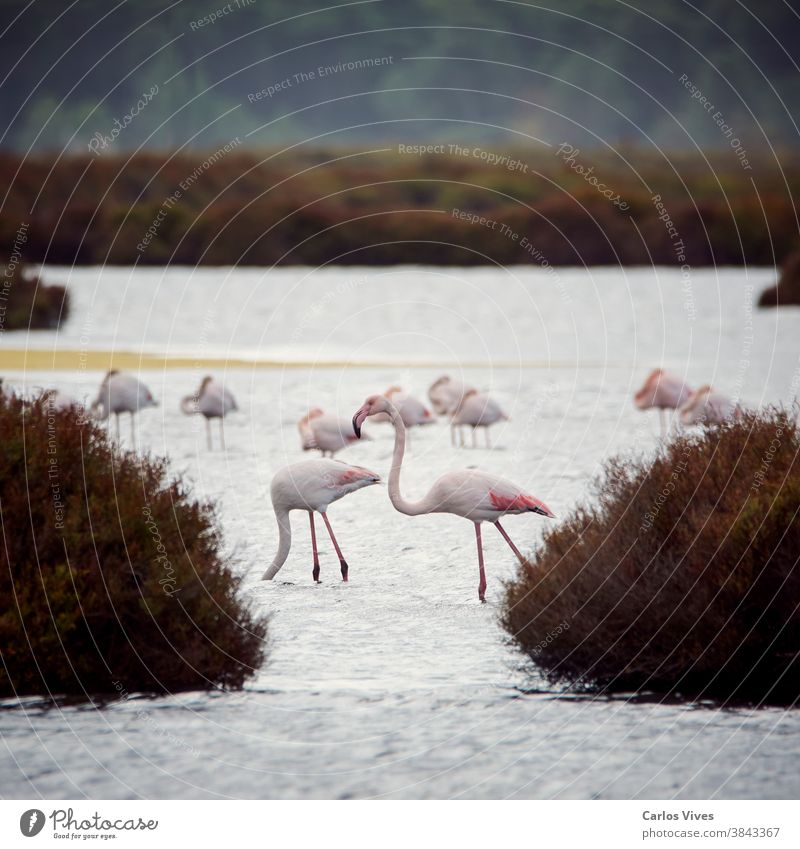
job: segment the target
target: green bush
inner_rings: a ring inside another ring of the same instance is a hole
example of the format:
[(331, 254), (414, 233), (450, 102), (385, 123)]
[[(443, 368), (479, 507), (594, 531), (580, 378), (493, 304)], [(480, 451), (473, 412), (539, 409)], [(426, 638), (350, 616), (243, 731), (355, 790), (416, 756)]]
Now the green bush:
[(542, 545), (507, 588), (503, 616), (505, 628), (551, 680), (605, 692), (638, 690), (740, 701), (788, 704), (800, 698), (800, 520), (800, 433), (793, 415), (775, 409), (747, 413), (740, 420), (696, 434), (682, 434), (661, 448), (654, 459), (619, 458), (609, 462), (596, 484), (596, 504), (580, 507), (544, 538)]
[(5, 269), (2, 281), (2, 303), (0, 307), (1, 326), (8, 330), (29, 329), (55, 329), (69, 313), (69, 299), (65, 287), (58, 285), (47, 285), (22, 262), (7, 261), (3, 264)]
[(100, 426), (83, 420), (80, 409), (55, 410), (44, 397), (33, 403), (0, 398), (0, 504), (2, 543), (0, 574), (0, 695), (63, 694), (89, 695), (125, 692), (162, 692), (209, 688), (238, 688), (260, 666), (265, 652), (266, 623), (249, 612), (238, 598), (239, 581), (223, 559), (212, 507), (193, 501), (179, 481), (169, 480), (164, 462), (113, 450)]

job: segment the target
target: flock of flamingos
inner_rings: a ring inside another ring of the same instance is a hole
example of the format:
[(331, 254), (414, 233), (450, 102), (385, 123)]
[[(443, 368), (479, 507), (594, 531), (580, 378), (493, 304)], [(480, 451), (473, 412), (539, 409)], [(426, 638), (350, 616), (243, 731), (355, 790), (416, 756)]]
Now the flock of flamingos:
[[(489, 473), (467, 469), (448, 472), (437, 479), (424, 498), (410, 502), (401, 494), (400, 475), (409, 429), (432, 423), (435, 419), (423, 402), (394, 385), (382, 395), (370, 395), (348, 421), (314, 408), (298, 422), (302, 450), (320, 450), (322, 457), (289, 464), (274, 474), (270, 489), (279, 535), (277, 553), (262, 579), (272, 580), (286, 561), (291, 547), (290, 511), (301, 510), (308, 512), (313, 554), (312, 578), (318, 583), (320, 571), (314, 515), (320, 513), (340, 563), (342, 581), (348, 581), (348, 566), (326, 514), (329, 505), (355, 491), (380, 482), (378, 473), (333, 459), (337, 452), (362, 438), (362, 426), (367, 419), (392, 423), (395, 432), (393, 455), (388, 481), (388, 496), (396, 511), (411, 516), (433, 513), (450, 513), (472, 521), (476, 538), (479, 573), (478, 597), (485, 601), (486, 582), (481, 534), (482, 523), (491, 522), (521, 562), (525, 559), (499, 521), (502, 517), (530, 512), (554, 519), (546, 504), (511, 481)], [(739, 405), (705, 385), (693, 391), (681, 378), (655, 368), (633, 399), (639, 410), (659, 409), (663, 436), (666, 430), (665, 414), (677, 410), (682, 424), (715, 424), (740, 415)], [(449, 417), (452, 443), (464, 446), (463, 427), (471, 428), (474, 447), (478, 428), (482, 428), (489, 447), (489, 426), (508, 418), (498, 403), (488, 395), (445, 375), (432, 384), (427, 394), (436, 415)], [(135, 446), (134, 416), (139, 410), (158, 405), (149, 389), (134, 376), (109, 370), (90, 409), (96, 418), (107, 420), (114, 414), (118, 439), (120, 413), (131, 414), (131, 436)], [(208, 447), (212, 447), (211, 419), (219, 419), (221, 445), (224, 449), (224, 417), (238, 408), (232, 393), (219, 381), (206, 376), (197, 391), (181, 400), (180, 409), (188, 415), (201, 414), (206, 420)], [(48, 401), (58, 407), (70, 406), (76, 401), (52, 389)]]

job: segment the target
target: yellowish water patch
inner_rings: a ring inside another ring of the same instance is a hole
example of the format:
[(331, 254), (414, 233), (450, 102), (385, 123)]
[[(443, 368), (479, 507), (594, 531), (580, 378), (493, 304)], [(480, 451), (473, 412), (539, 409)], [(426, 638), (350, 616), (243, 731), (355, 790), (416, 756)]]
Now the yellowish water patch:
[[(504, 361), (496, 362), (462, 362), (447, 365), (439, 361), (418, 361), (410, 362), (331, 360), (284, 360), (260, 358), (172, 355), (126, 351), (58, 349), (50, 350), (15, 348), (0, 348), (0, 374), (9, 371), (41, 371), (64, 370), (105, 371), (113, 368), (120, 370), (208, 369), (330, 368), (379, 368), (392, 367), (415, 368), (449, 368), (536, 369), (575, 368), (575, 363), (563, 362)], [(599, 368), (610, 367), (609, 363), (580, 364), (582, 368), (591, 367)]]

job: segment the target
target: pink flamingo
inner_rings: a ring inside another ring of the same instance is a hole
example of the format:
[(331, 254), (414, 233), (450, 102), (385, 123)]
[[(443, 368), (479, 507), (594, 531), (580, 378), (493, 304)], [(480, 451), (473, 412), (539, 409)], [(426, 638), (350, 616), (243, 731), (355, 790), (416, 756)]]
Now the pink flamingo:
[[(447, 375), (443, 375), (439, 378), (429, 387), (428, 396), (437, 415), (452, 416), (461, 403), (466, 393), (476, 391), (471, 387)], [(451, 420), (451, 444), (456, 445), (456, 426)], [(463, 436), (459, 425), (458, 435), (463, 446)]]
[(291, 510), (305, 510), (309, 514), (313, 556), (313, 580), (319, 582), (320, 567), (316, 539), (314, 513), (319, 512), (322, 516), (340, 563), (343, 582), (348, 582), (348, 567), (327, 516), (327, 509), (330, 504), (359, 489), (379, 483), (380, 479), (378, 475), (364, 468), (353, 466), (332, 459), (312, 459), (289, 465), (281, 469), (274, 475), (271, 485), (271, 497), (279, 530), (279, 542), (277, 552), (270, 567), (265, 572), (261, 580), (272, 580), (287, 559), (291, 546), (291, 528), (289, 514)]
[(433, 424), (434, 420), (430, 412), (420, 400), (404, 391), (400, 386), (391, 386), (384, 394), (396, 407), (407, 428), (424, 425)]
[(298, 427), (301, 437), (302, 450), (319, 450), (324, 458), (328, 454), (332, 457), (336, 453), (357, 440), (351, 429), (350, 424), (346, 419), (341, 419), (332, 414), (326, 414), (320, 408), (315, 408), (299, 420)]
[(710, 385), (705, 385), (698, 388), (680, 408), (680, 417), (683, 424), (718, 424), (742, 416), (741, 409), (734, 401), (723, 395), (714, 391)]
[[(457, 427), (464, 425), (472, 427), (472, 448), (476, 447), (476, 428), (484, 427), (486, 448), (490, 448), (489, 426), (499, 421), (508, 420), (508, 416), (496, 401), (485, 393), (480, 393), (472, 389), (465, 392), (459, 404), (453, 412), (451, 424)], [(464, 447), (463, 435), (460, 431), (460, 446)]]
[(494, 524), (521, 563), (526, 561), (498, 520), (506, 515), (533, 512), (551, 518), (555, 516), (544, 503), (506, 479), (480, 471), (468, 470), (448, 472), (437, 480), (424, 498), (416, 502), (409, 502), (400, 493), (400, 472), (405, 449), (406, 429), (401, 417), (392, 403), (383, 396), (375, 395), (367, 398), (353, 417), (353, 429), (358, 436), (367, 417), (382, 413), (388, 414), (395, 429), (395, 441), (388, 486), (389, 497), (396, 510), (410, 516), (432, 513), (449, 513), (463, 517), (474, 523), (478, 554), (479, 576), (478, 597), (485, 602), (486, 583), (481, 535), (481, 522), (488, 521)]
[(661, 435), (664, 436), (667, 430), (667, 424), (665, 417), (667, 409), (675, 410), (682, 406), (689, 398), (692, 393), (691, 389), (682, 379), (659, 368), (651, 372), (643, 385), (634, 396), (634, 404), (639, 410), (659, 409)]

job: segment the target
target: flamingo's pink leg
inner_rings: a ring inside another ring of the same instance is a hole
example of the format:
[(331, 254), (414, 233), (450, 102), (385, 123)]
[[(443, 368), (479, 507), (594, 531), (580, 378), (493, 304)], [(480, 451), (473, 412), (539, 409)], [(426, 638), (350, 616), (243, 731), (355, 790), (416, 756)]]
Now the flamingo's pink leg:
[(320, 566), (316, 539), (314, 513), (310, 510), (309, 512), (311, 535), (313, 555), (313, 565), (312, 576), (314, 581), (319, 583)]
[(521, 563), (525, 564), (525, 560), (519, 549), (515, 545), (505, 530), (500, 524), (499, 521), (495, 521), (495, 525)]
[(322, 512), (322, 516), (335, 549), (336, 553), (339, 558), (341, 570), (342, 578), (344, 582), (348, 582), (348, 565), (344, 558), (333, 532), (332, 528), (325, 512)]
[(484, 566), (484, 562), (482, 546), (480, 522), (474, 522), (478, 554), (479, 570), (479, 581), (478, 594), (481, 602), (485, 602), (486, 580)]

